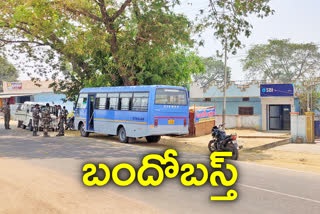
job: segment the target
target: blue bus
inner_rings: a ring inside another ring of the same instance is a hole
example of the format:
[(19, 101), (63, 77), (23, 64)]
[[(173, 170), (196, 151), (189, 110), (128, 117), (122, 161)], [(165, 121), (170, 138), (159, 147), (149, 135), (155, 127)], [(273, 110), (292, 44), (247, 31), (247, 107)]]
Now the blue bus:
[(88, 137), (90, 133), (97, 133), (109, 135), (117, 135), (122, 143), (132, 142), (136, 138), (146, 137), (148, 142), (158, 142), (163, 135), (183, 135), (188, 134), (189, 112), (189, 102), (186, 88), (174, 86), (153, 85), (151, 86), (133, 86), (113, 87), (83, 88), (80, 92), (75, 110), (75, 126), (80, 132), (82, 137)]

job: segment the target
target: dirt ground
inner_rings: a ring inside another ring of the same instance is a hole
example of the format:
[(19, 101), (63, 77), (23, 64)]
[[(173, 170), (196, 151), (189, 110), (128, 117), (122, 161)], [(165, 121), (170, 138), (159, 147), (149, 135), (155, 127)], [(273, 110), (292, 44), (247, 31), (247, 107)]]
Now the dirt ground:
[(0, 192), (0, 214), (18, 214), (22, 213), (26, 214), (43, 213), (47, 214), (70, 213), (101, 213), (102, 209), (106, 213), (154, 213), (160, 213), (160, 212), (143, 203), (119, 195), (110, 191), (101, 191), (97, 189), (85, 188), (79, 188), (80, 183), (62, 175), (50, 170), (39, 168), (26, 164), (22, 161), (18, 160), (12, 160), (0, 158), (0, 181), (1, 185)]
[(265, 151), (245, 152), (246, 151), (241, 152), (239, 156), (241, 161), (251, 162), (253, 163), (273, 166), (290, 169), (295, 170), (315, 173), (320, 174), (320, 154), (315, 154), (303, 152), (282, 151), (272, 150), (263, 150)]
[[(293, 151), (285, 151), (269, 149), (270, 150), (254, 150), (250, 151), (246, 150), (255, 147), (281, 140), (282, 139), (264, 138), (237, 138), (239, 144), (243, 145), (243, 149), (239, 152), (239, 160), (242, 161), (266, 165), (276, 166), (295, 170), (311, 172), (320, 174), (320, 155), (309, 152), (304, 152), (311, 146), (305, 143), (303, 152)], [(206, 136), (194, 137), (163, 137), (159, 143), (154, 144), (150, 144), (143, 138), (134, 143), (138, 146), (162, 148), (162, 149), (173, 148), (181, 152), (192, 153), (204, 155), (209, 155), (210, 153), (208, 149), (208, 143), (211, 139), (211, 135), (204, 135)], [(267, 133), (248, 129), (230, 129), (225, 131), (228, 134), (235, 133), (239, 136), (262, 135), (267, 135)], [(119, 143), (117, 136), (113, 137), (97, 134), (91, 134), (90, 137), (98, 138), (102, 140), (117, 142)], [(71, 136), (78, 136), (80, 135), (79, 131), (65, 131), (66, 135)], [(11, 121), (11, 126), (16, 127), (16, 121)], [(282, 134), (278, 135), (289, 137), (288, 135)], [(53, 135), (57, 134), (57, 132), (49, 134)]]

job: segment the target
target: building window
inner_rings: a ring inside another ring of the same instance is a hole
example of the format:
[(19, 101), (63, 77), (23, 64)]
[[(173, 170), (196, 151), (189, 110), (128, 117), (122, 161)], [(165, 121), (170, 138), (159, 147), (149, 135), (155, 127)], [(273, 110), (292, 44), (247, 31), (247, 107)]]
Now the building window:
[(249, 97), (244, 97), (243, 96), (242, 101), (249, 101)]
[(207, 102), (211, 102), (211, 98), (204, 98), (204, 101)]
[(238, 110), (238, 114), (241, 115), (253, 115), (254, 111), (254, 108), (252, 107), (239, 107)]

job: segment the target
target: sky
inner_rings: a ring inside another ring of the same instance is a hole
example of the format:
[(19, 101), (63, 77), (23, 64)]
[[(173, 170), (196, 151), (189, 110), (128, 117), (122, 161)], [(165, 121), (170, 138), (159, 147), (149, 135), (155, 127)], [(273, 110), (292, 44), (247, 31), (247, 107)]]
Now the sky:
[[(261, 19), (250, 17), (249, 21), (253, 26), (252, 33), (249, 38), (242, 36), (241, 39), (243, 43), (246, 47), (238, 51), (238, 52), (235, 56), (231, 55), (228, 60), (228, 66), (232, 68), (231, 79), (234, 80), (244, 80), (245, 78), (240, 59), (245, 57), (248, 49), (255, 44), (265, 44), (270, 39), (289, 39), (293, 42), (302, 43), (313, 42), (320, 45), (320, 0), (271, 0), (270, 4), (271, 8), (275, 10), (275, 14), (271, 16)], [(214, 38), (212, 30), (207, 30), (202, 35), (202, 37), (205, 41), (205, 45), (198, 50), (200, 56), (206, 57), (215, 55), (216, 50), (222, 50), (219, 41)], [(207, 7), (209, 0), (181, 0), (182, 6), (176, 9), (177, 12), (181, 12), (187, 15), (192, 20), (198, 12), (200, 8)], [(20, 77), (21, 80), (30, 79), (27, 75), (21, 72)]]
[[(256, 44), (266, 44), (269, 39), (290, 39), (291, 42), (304, 43), (312, 42), (320, 45), (320, 0), (271, 0), (270, 5), (275, 11), (274, 15), (261, 19), (250, 17), (249, 21), (253, 26), (252, 33), (249, 38), (242, 36), (241, 40), (246, 47), (238, 51), (237, 55), (230, 55), (228, 62), (228, 66), (232, 68), (231, 79), (234, 80), (244, 80), (245, 78), (240, 59), (244, 58), (249, 48)], [(199, 56), (214, 56), (217, 50), (222, 50), (219, 41), (214, 38), (212, 30), (208, 30), (201, 35), (205, 41), (205, 46), (199, 49)], [(197, 12), (197, 9), (207, 5), (208, 0), (182, 0), (184, 7), (177, 9), (192, 19)]]

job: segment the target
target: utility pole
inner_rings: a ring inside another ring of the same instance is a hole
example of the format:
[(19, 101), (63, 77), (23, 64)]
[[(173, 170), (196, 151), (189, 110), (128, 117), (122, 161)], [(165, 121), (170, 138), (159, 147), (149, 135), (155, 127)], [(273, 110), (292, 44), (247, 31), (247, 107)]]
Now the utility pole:
[(310, 102), (311, 108), (310, 109), (312, 113), (313, 109), (313, 85), (311, 85), (311, 104)]
[(224, 46), (225, 51), (224, 68), (224, 88), (223, 90), (224, 94), (223, 109), (222, 118), (223, 130), (225, 130), (225, 122), (226, 106), (226, 92), (227, 76), (227, 37), (225, 37), (225, 48)]
[(309, 91), (307, 91), (307, 112), (310, 112), (309, 103)]

